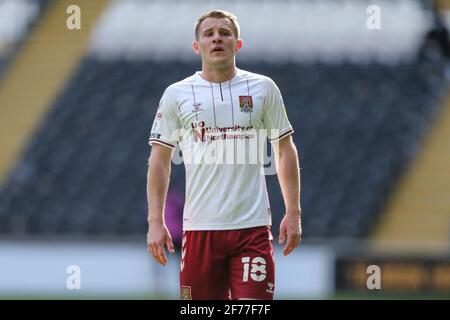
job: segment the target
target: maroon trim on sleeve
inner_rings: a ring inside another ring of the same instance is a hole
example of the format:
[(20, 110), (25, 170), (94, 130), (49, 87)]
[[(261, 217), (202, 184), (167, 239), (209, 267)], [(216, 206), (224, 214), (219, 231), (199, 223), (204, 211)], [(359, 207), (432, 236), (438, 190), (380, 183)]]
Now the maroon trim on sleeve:
[(269, 141), (273, 142), (271, 141), (276, 141), (281, 139), (287, 135), (291, 133), (293, 133), (293, 129), (291, 129), (289, 130), (280, 136), (276, 138), (270, 139), (269, 140)]
[(155, 142), (161, 144), (162, 144), (171, 148), (175, 148), (175, 146), (166, 142), (153, 138), (152, 138), (148, 140), (150, 141), (148, 142)]

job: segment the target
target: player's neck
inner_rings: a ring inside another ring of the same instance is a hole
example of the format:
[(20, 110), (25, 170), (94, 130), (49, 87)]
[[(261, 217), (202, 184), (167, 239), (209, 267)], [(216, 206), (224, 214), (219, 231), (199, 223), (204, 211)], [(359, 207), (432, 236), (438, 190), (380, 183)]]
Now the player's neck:
[(200, 75), (202, 78), (208, 81), (217, 83), (229, 81), (231, 79), (236, 75), (236, 66), (234, 65), (228, 68), (222, 69), (214, 68), (208, 67), (210, 66), (203, 65), (202, 68)]

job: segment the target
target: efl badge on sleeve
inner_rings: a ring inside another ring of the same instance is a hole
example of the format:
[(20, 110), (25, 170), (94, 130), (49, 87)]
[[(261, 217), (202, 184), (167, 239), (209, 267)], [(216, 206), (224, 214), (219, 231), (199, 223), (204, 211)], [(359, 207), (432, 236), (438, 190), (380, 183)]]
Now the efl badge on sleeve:
[(251, 112), (253, 111), (253, 107), (252, 96), (239, 96), (240, 110), (242, 112)]
[(191, 291), (191, 287), (189, 286), (182, 286), (182, 300), (192, 300)]
[(159, 131), (161, 126), (163, 115), (163, 113), (161, 112), (157, 112), (156, 116), (154, 120), (151, 132)]

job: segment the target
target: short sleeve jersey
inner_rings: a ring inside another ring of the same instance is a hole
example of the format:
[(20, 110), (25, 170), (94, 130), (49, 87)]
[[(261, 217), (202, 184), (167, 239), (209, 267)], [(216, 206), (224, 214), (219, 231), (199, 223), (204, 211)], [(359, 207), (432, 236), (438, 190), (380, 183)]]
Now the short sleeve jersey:
[(183, 230), (225, 230), (249, 228), (271, 224), (271, 213), (263, 167), (266, 141), (274, 142), (292, 133), (293, 129), (288, 119), (281, 94), (276, 84), (268, 77), (238, 69), (235, 75), (230, 81), (219, 83), (209, 82), (201, 77), (199, 72), (179, 82), (170, 85), (163, 94), (152, 127), (149, 144), (157, 143), (174, 149), (179, 143), (186, 171), (186, 192), (183, 216)]

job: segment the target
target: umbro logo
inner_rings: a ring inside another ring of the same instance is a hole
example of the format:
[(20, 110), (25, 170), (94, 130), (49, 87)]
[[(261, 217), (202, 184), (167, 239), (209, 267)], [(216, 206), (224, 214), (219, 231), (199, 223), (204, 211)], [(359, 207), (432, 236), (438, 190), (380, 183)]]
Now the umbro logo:
[(201, 103), (194, 103), (193, 106), (192, 112), (196, 113), (199, 112), (203, 111), (203, 108), (201, 108)]

